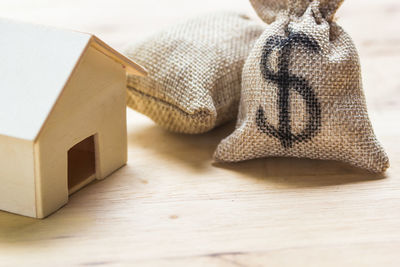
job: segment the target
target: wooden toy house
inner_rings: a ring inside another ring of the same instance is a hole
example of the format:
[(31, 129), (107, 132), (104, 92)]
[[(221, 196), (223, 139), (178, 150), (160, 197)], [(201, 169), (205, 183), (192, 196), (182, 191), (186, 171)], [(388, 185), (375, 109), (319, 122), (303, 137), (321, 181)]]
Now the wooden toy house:
[(104, 178), (125, 164), (127, 160), (126, 105), (126, 72), (145, 76), (145, 70), (117, 52), (93, 35), (16, 22), (0, 19), (0, 201), (0, 209), (6, 211), (32, 217), (44, 218), (67, 203), (69, 195), (95, 179)]

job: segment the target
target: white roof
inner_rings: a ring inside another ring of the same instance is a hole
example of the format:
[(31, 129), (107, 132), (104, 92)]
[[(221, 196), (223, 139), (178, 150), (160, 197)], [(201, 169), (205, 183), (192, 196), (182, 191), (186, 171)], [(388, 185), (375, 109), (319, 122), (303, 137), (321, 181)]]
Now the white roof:
[(32, 140), (36, 138), (81, 56), (90, 43), (104, 53), (119, 61), (134, 73), (139, 74), (145, 74), (144, 69), (124, 57), (92, 35), (78, 32), (56, 29), (48, 27), (16, 22), (0, 18), (0, 135), (5, 135), (23, 139)]

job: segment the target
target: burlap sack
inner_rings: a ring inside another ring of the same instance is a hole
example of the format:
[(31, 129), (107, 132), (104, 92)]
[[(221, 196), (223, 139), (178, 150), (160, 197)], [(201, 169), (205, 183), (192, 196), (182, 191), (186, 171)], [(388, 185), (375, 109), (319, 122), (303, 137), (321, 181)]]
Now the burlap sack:
[(233, 162), (255, 158), (275, 156), (280, 157), (284, 156), (345, 161), (355, 166), (367, 169), (374, 172), (384, 172), (389, 165), (387, 156), (375, 136), (369, 120), (362, 85), (358, 54), (351, 39), (342, 28), (332, 21), (334, 13), (341, 4), (341, 0), (310, 1), (304, 0), (250, 0), (260, 16), (266, 22), (272, 22), (257, 41), (245, 64), (243, 72), (243, 85), (236, 131), (220, 143), (215, 154), (216, 160)]
[(127, 50), (126, 54), (147, 69), (149, 74), (145, 77), (129, 76), (128, 81), (128, 106), (146, 115), (163, 127), (171, 131), (191, 134), (205, 132), (223, 123), (236, 118), (240, 98), (241, 76), (244, 63), (253, 45), (263, 31), (262, 25), (251, 20), (244, 15), (233, 13), (217, 13), (190, 20), (153, 36), (141, 43), (134, 45)]

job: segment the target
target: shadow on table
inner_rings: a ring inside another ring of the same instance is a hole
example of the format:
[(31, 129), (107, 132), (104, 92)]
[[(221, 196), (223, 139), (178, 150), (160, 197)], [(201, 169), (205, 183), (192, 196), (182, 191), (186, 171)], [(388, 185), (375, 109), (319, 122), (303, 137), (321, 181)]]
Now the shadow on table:
[(169, 132), (156, 125), (151, 125), (140, 130), (128, 131), (128, 140), (129, 144), (135, 146), (150, 150), (163, 158), (172, 159), (179, 162), (183, 162), (197, 171), (201, 171), (209, 168), (212, 161), (213, 154), (217, 146), (221, 140), (229, 135), (234, 129), (235, 123), (228, 123), (209, 132), (202, 134), (191, 135), (187, 134), (178, 134)]
[(386, 178), (385, 174), (379, 174), (353, 167), (345, 163), (335, 161), (287, 158), (265, 158), (236, 163), (213, 163), (215, 167), (240, 173), (257, 180), (264, 180), (271, 183), (284, 185), (288, 187), (317, 187), (341, 185), (345, 184), (372, 181)]
[(147, 149), (152, 150), (152, 152), (160, 155), (164, 158), (171, 159), (184, 163), (198, 171), (204, 170), (206, 173), (211, 165), (217, 168), (240, 173), (255, 179), (263, 179), (269, 182), (285, 184), (289, 186), (300, 187), (308, 187), (327, 186), (361, 182), (382, 179), (386, 177), (385, 174), (378, 174), (369, 172), (338, 161), (317, 160), (289, 158), (267, 158), (251, 160), (237, 163), (213, 163), (212, 157), (215, 150), (220, 141), (231, 133), (234, 129), (234, 123), (229, 123), (204, 134), (196, 135), (187, 135), (170, 133), (155, 125), (143, 129), (139, 131), (134, 131), (129, 134), (129, 143)]
[(87, 218), (83, 219), (78, 217), (74, 218), (70, 216), (65, 216), (65, 214), (57, 212), (45, 219), (35, 219), (1, 211), (0, 214), (0, 247), (4, 246), (9, 247), (25, 247), (29, 246), (30, 250), (34, 251), (35, 249), (39, 249), (47, 243), (51, 244), (59, 240), (76, 238), (76, 235), (88, 229), (92, 223)]
[[(113, 190), (119, 190), (120, 179), (114, 179), (119, 175), (112, 175), (106, 179), (93, 181), (90, 185), (83, 188), (70, 196), (67, 204), (46, 218), (44, 219), (36, 219), (6, 212), (0, 210), (0, 252), (3, 246), (8, 247), (28, 247), (32, 251), (43, 248), (43, 246), (48, 246), (61, 243), (68, 239), (71, 240), (78, 239), (83, 233), (87, 235), (98, 222), (98, 213), (113, 212), (113, 202), (109, 200), (114, 196)], [(123, 168), (116, 172), (124, 172)]]

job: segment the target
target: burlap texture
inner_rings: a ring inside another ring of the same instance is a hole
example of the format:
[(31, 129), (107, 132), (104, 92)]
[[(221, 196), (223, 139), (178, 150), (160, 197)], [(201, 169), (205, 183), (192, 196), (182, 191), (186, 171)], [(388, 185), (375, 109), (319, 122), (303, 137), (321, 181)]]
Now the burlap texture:
[[(303, 15), (306, 10), (313, 1), (314, 0), (250, 0), (250, 1), (260, 18), (267, 23), (271, 23), (275, 21), (277, 17), (281, 12), (289, 16), (299, 17)], [(344, 0), (320, 0), (319, 11), (320, 15), (328, 22), (332, 22), (334, 15)]]
[(244, 63), (255, 42), (263, 31), (262, 25), (251, 20), (246, 15), (226, 12), (203, 16), (175, 26), (164, 31), (128, 48), (126, 54), (147, 69), (149, 74), (145, 77), (128, 76), (128, 106), (146, 115), (163, 127), (174, 132), (194, 134), (208, 131), (220, 124), (236, 118), (240, 97), (242, 71)]
[(374, 172), (384, 172), (389, 165), (387, 156), (374, 134), (368, 115), (362, 85), (358, 53), (349, 35), (331, 19), (342, 1), (313, 1), (304, 8), (304, 14), (298, 16), (306, 1), (253, 0), (253, 4), (262, 18), (266, 21), (275, 20), (267, 28), (256, 43), (245, 64), (243, 71), (243, 86), (236, 130), (220, 143), (215, 153), (215, 160), (232, 162), (264, 157), (283, 156), (344, 161), (358, 167), (367, 169)]

